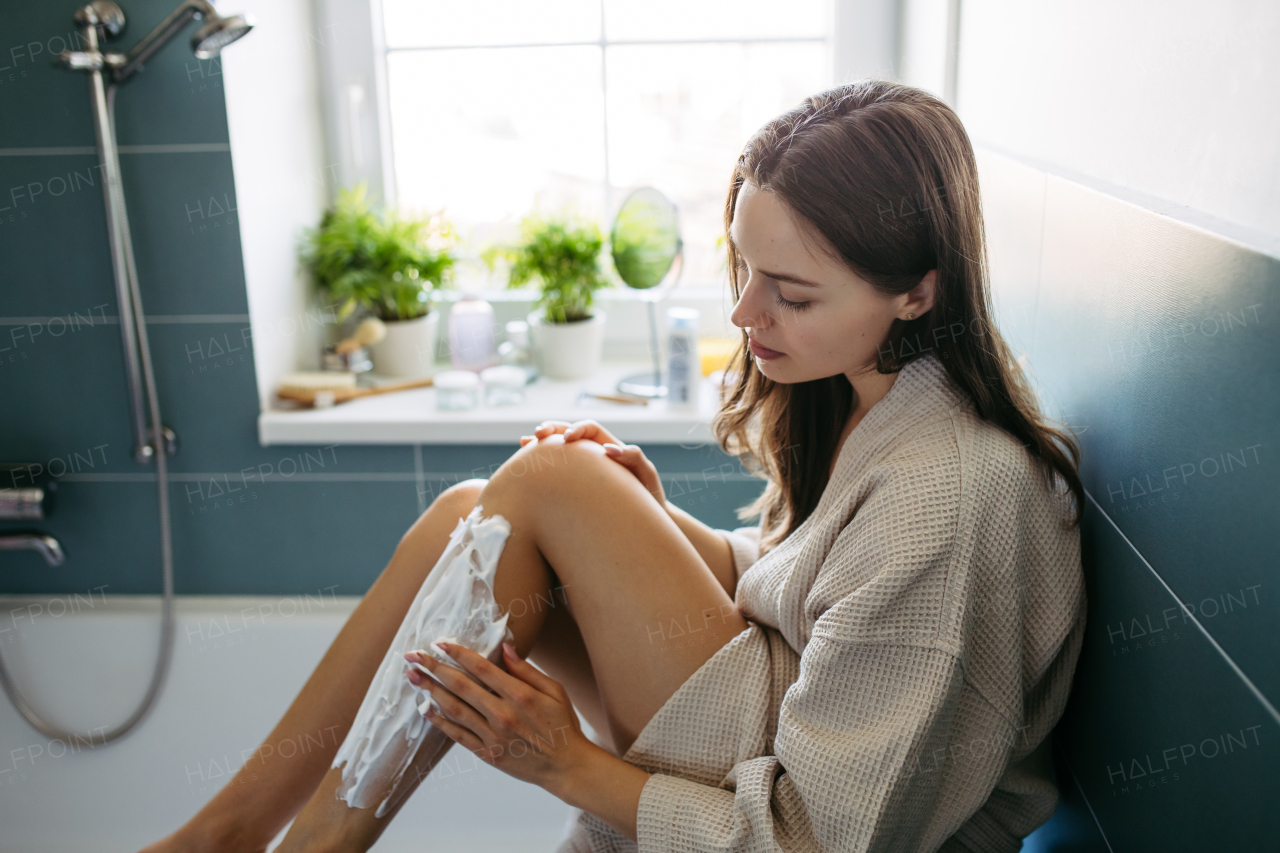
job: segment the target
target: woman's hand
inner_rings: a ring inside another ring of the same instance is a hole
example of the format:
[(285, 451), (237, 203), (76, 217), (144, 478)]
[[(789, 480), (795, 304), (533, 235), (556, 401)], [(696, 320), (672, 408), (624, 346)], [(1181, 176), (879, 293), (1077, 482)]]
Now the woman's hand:
[(414, 684), (428, 689), (447, 717), (429, 708), (428, 718), (432, 724), (487, 763), (516, 778), (537, 784), (572, 806), (591, 812), (632, 840), (637, 840), (637, 818), (640, 796), (650, 776), (646, 771), (626, 762), (586, 738), (564, 687), (522, 659), (504, 642), (504, 661), (509, 673), (472, 650), (444, 642), (436, 644), (485, 686), (481, 686), (460, 672), (422, 652), (406, 652), (406, 660), (423, 665), (445, 684), (444, 688), (415, 669), (407, 675)]
[(656, 468), (647, 458), (639, 446), (622, 444), (596, 421), (588, 419), (571, 424), (564, 421), (546, 421), (539, 425), (533, 436), (522, 436), (520, 442), (522, 447), (531, 441), (544, 438), (557, 433), (563, 433), (565, 442), (583, 439), (590, 439), (602, 444), (607, 455), (630, 470), (664, 509), (666, 505), (665, 492)]
[(482, 760), (513, 777), (536, 784), (559, 796), (574, 773), (587, 765), (601, 748), (585, 737), (565, 687), (520, 658), (505, 642), (503, 655), (507, 672), (474, 651), (460, 645), (441, 642), (437, 644), (481, 684), (423, 652), (407, 652), (404, 659), (425, 666), (444, 686), (416, 670), (410, 669), (407, 676), (412, 683), (429, 691), (444, 715), (429, 707), (426, 718), (457, 743), (472, 751)]
[(571, 423), (566, 421), (554, 420), (543, 421), (536, 429), (532, 436), (521, 436), (521, 447), (535, 438), (541, 439), (557, 433), (564, 434), (566, 442), (585, 438), (593, 440), (603, 445), (607, 443), (620, 444), (616, 438), (599, 423), (591, 419), (587, 419)]

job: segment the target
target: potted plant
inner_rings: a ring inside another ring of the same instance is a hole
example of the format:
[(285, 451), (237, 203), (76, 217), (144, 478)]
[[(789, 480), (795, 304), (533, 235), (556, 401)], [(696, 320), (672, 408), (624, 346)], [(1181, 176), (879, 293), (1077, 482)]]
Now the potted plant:
[(439, 313), (431, 310), (430, 292), (445, 285), (454, 265), (451, 228), (439, 218), (428, 220), (404, 218), (389, 210), (374, 211), (363, 183), (340, 191), (334, 206), (325, 212), (318, 227), (306, 233), (301, 259), (328, 300), (338, 305), (337, 318), (342, 322), (360, 307), (385, 323), (386, 336), (371, 348), (375, 372), (389, 376), (413, 376), (428, 373), (434, 358)]
[(510, 265), (508, 287), (518, 287), (533, 281), (539, 285), (541, 294), (528, 318), (531, 342), (542, 374), (554, 379), (574, 379), (589, 376), (599, 369), (602, 359), (606, 314), (594, 305), (593, 292), (611, 284), (601, 266), (600, 257), (605, 241), (597, 224), (570, 218), (546, 218), (534, 215), (522, 221), (522, 241), (503, 252)]

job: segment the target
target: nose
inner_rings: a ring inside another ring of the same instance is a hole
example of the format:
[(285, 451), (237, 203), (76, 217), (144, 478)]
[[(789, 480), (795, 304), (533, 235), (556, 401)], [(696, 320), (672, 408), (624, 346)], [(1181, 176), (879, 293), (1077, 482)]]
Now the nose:
[(751, 275), (743, 285), (737, 302), (730, 314), (730, 321), (739, 328), (768, 328), (767, 313), (763, 310), (764, 306), (761, 297), (761, 288), (756, 276)]

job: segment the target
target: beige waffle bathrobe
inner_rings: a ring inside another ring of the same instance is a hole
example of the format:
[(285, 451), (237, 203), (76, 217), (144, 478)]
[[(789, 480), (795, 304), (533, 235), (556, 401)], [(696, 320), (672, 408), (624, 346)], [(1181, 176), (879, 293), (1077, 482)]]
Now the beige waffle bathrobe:
[(887, 395), (869, 411), (845, 442), (820, 503), (799, 529), (762, 558), (758, 556), (759, 527), (720, 532), (732, 545), (739, 578), (735, 600), (750, 626), (714, 654), (675, 692), (642, 731), (624, 759), (652, 773), (639, 801), (637, 844), (589, 813), (574, 810), (559, 851), (1017, 851), (1021, 839), (1053, 814), (1059, 795), (1050, 778), (1049, 734), (1063, 711), (1082, 640), (1086, 609), (1077, 529), (1063, 529), (1072, 499), (1049, 493), (1020, 442), (978, 416), (932, 353), (905, 366)]

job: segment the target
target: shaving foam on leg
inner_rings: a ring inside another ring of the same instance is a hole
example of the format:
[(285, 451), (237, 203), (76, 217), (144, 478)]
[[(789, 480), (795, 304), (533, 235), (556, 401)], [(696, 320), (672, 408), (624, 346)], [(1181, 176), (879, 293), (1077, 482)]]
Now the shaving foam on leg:
[(440, 559), (425, 580), (374, 677), (355, 720), (331, 767), (342, 768), (342, 779), (335, 796), (355, 809), (377, 806), (376, 817), (384, 817), (405, 794), (401, 781), (411, 764), (420, 777), (428, 771), (453, 741), (424, 717), (423, 712), (434, 703), (428, 691), (416, 686), (406, 678), (409, 667), (425, 670), (404, 660), (405, 652), (423, 650), (438, 661), (466, 672), (434, 644), (441, 640), (462, 645), (497, 663), (501, 657), (501, 642), (515, 639), (496, 603), (492, 589), (498, 560), (510, 532), (510, 524), (500, 515), (481, 520), (478, 504), (467, 518), (459, 520)]

